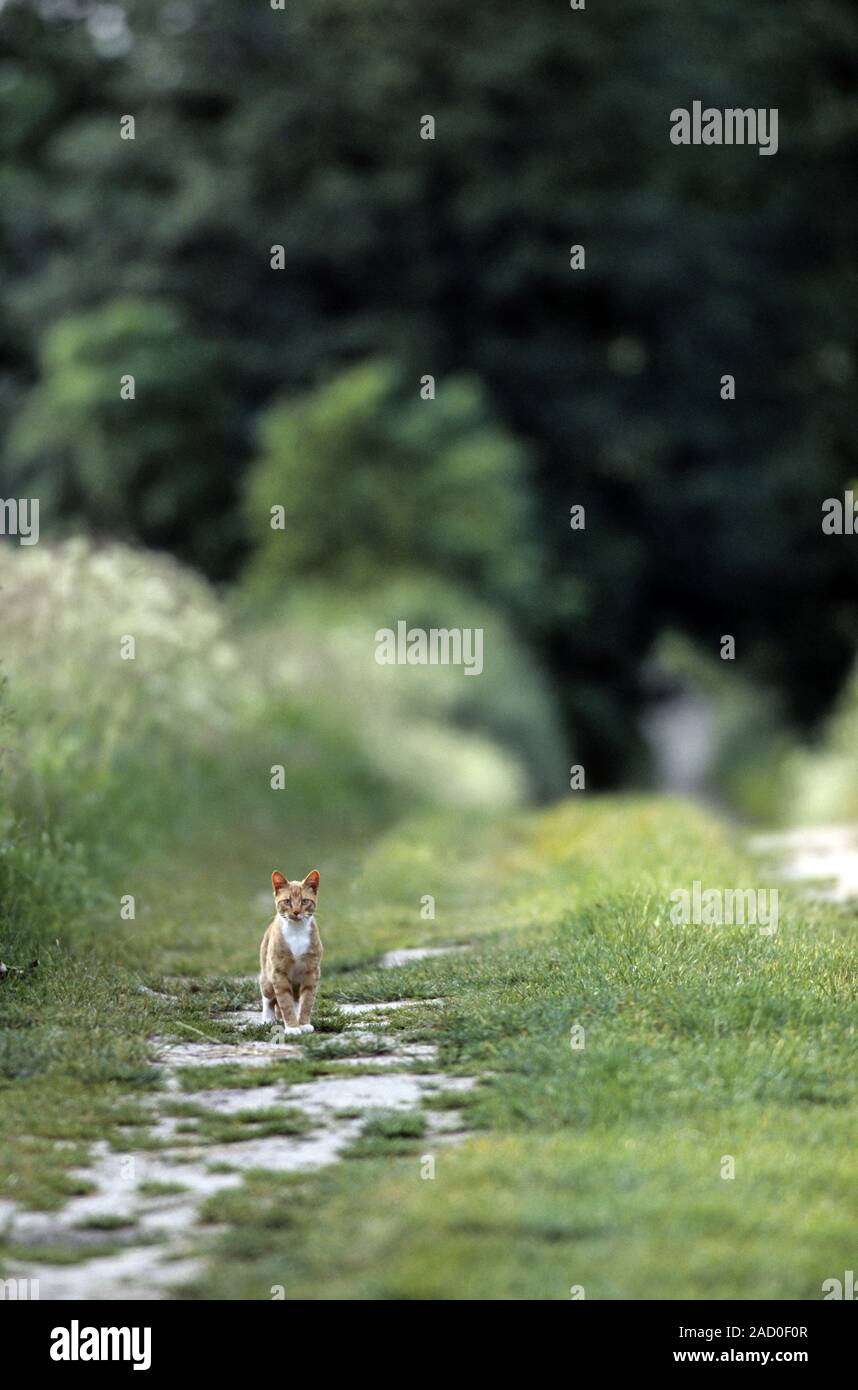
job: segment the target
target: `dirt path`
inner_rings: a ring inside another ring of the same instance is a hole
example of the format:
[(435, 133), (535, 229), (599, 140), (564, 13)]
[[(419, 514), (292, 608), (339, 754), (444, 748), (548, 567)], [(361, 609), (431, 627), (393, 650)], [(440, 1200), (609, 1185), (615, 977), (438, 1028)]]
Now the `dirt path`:
[[(246, 1171), (310, 1172), (338, 1160), (375, 1112), (414, 1112), (433, 1092), (470, 1089), (474, 1078), (452, 1077), (427, 1068), (437, 1055), (435, 1047), (422, 1043), (403, 1044), (384, 1032), (384, 1017), (415, 1006), (443, 1008), (443, 1000), (401, 1000), (338, 1006), (350, 1020), (344, 1034), (331, 1036), (330, 1056), (357, 1073), (314, 1077), (305, 1082), (271, 1081), (270, 1063), (303, 1059), (305, 1040), (220, 1042), (156, 1040), (156, 1056), (167, 1084), (147, 1101), (153, 1116), (146, 1147), (116, 1153), (105, 1142), (93, 1145), (90, 1164), (75, 1173), (96, 1188), (91, 1194), (71, 1199), (59, 1213), (21, 1212), (8, 1202), (0, 1215), (9, 1243), (32, 1251), (32, 1258), (8, 1262), (10, 1276), (38, 1281), (41, 1299), (152, 1299), (168, 1297), (174, 1288), (204, 1272), (207, 1235), (197, 1225), (201, 1204), (216, 1193), (239, 1186)], [(181, 1067), (218, 1067), (226, 1063), (249, 1070), (264, 1068), (258, 1085), (188, 1090), (178, 1080)], [(464, 1136), (462, 1116), (455, 1108), (426, 1112), (425, 1153)], [(194, 1132), (200, 1117), (244, 1121), (251, 1112), (247, 1138), (203, 1141)], [(256, 1028), (262, 1020), (258, 1007), (223, 1016), (239, 1028)], [(445, 953), (438, 950), (390, 953), (379, 964), (392, 968), (414, 958)], [(386, 1049), (370, 1057), (339, 1054), (366, 1042)], [(304, 1132), (267, 1132), (266, 1116), (283, 1121)], [(361, 1073), (369, 1060), (375, 1074)]]

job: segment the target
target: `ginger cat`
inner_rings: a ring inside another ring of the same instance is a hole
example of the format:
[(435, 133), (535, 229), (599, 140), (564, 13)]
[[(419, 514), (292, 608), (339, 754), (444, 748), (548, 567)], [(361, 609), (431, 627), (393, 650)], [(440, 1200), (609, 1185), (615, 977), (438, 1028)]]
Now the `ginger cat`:
[(276, 914), (264, 935), (260, 949), (260, 986), (262, 998), (262, 1020), (267, 1023), (282, 1018), (285, 1033), (305, 1034), (314, 1032), (311, 1016), (319, 981), (323, 949), (314, 917), (320, 874), (314, 870), (303, 880), (289, 881), (277, 870), (271, 875)]

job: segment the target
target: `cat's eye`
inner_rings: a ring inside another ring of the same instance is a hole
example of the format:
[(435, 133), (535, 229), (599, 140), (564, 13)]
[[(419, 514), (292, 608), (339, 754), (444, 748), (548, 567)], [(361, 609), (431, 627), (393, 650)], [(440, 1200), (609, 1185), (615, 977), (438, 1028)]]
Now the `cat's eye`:
[(302, 906), (306, 907), (314, 905), (312, 899), (304, 898), (302, 902)]

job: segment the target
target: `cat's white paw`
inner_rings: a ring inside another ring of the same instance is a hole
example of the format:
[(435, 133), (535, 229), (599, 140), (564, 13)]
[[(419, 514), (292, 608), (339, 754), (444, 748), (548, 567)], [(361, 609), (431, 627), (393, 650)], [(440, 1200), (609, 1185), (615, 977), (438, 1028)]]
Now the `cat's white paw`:
[(284, 1025), (284, 1035), (295, 1034), (299, 1034), (303, 1032), (302, 1026), (296, 1025)]
[(263, 996), (262, 999), (262, 1023), (274, 1022), (275, 1018), (274, 1006)]
[(314, 1026), (310, 1023), (306, 1023), (299, 1026), (297, 1031), (303, 1034), (309, 1034), (314, 1032)]

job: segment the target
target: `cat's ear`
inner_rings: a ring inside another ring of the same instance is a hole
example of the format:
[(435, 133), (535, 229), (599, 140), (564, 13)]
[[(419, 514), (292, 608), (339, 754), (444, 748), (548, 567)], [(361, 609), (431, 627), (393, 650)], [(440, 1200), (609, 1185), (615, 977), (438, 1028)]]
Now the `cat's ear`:
[(287, 881), (280, 871), (274, 871), (272, 874), (272, 885), (275, 893), (282, 889), (287, 883)]
[(317, 891), (320, 879), (320, 875), (318, 871), (314, 870), (307, 875), (303, 881), (303, 886), (311, 888), (315, 892)]

